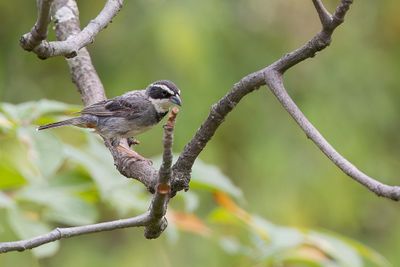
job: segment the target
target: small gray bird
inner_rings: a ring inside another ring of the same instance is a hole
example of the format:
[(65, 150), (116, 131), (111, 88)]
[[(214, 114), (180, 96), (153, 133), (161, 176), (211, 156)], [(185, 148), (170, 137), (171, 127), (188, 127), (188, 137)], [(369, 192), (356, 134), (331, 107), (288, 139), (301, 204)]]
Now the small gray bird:
[(159, 122), (168, 112), (170, 107), (174, 105), (181, 105), (180, 91), (173, 82), (166, 80), (160, 80), (151, 84), (144, 90), (131, 91), (117, 97), (99, 102), (86, 107), (80, 112), (81, 116), (41, 126), (37, 130), (41, 130), (69, 125), (85, 128), (92, 128), (99, 134), (104, 137), (111, 140), (113, 146), (119, 145), (120, 139), (134, 137), (148, 130)]

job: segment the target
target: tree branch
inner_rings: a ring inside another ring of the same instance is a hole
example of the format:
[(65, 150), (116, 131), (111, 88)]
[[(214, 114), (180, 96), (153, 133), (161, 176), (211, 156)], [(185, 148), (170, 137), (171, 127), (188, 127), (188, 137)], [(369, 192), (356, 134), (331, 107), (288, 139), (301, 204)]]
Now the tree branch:
[(370, 190), (380, 196), (386, 197), (398, 201), (400, 198), (400, 187), (396, 186), (389, 186), (375, 180), (359, 170), (350, 162), (335, 150), (326, 140), (312, 124), (300, 110), (288, 94), (284, 87), (282, 77), (280, 73), (271, 69), (270, 71), (265, 73), (265, 78), (269, 87), (274, 94), (285, 109), (290, 114), (305, 133), (329, 159), (345, 173), (352, 178), (369, 189)]
[(230, 111), (232, 111), (239, 101), (246, 95), (258, 88), (265, 83), (263, 76), (263, 70), (247, 75), (234, 85), (230, 92), (229, 92), (216, 103), (212, 106), (208, 116), (194, 136), (185, 147), (183, 151), (174, 165), (173, 168), (174, 179), (172, 187), (173, 191), (187, 190), (189, 186), (191, 169), (196, 159), (207, 144)]
[(47, 243), (53, 242), (57, 240), (63, 239), (86, 234), (107, 231), (124, 228), (144, 226), (148, 224), (150, 220), (149, 211), (143, 214), (132, 218), (112, 221), (89, 225), (72, 227), (64, 228), (57, 228), (50, 232), (30, 239), (10, 242), (4, 242), (0, 243), (0, 253), (4, 253), (12, 251), (23, 251), (37, 247)]
[(326, 27), (331, 24), (332, 19), (331, 15), (325, 7), (322, 2), (322, 0), (313, 0), (313, 3), (318, 14), (322, 25), (323, 25), (324, 28), (328, 28)]
[(314, 5), (320, 18), (322, 26), (322, 30), (303, 46), (285, 55), (281, 58), (267, 67), (251, 74), (241, 79), (225, 96), (212, 106), (211, 110), (208, 116), (194, 136), (185, 147), (173, 168), (174, 174), (174, 182), (172, 188), (177, 191), (184, 189), (187, 190), (190, 180), (191, 169), (197, 157), (212, 137), (227, 115), (244, 96), (262, 85), (267, 84), (284, 107), (292, 116), (307, 135), (342, 171), (378, 195), (382, 196), (395, 200), (400, 200), (400, 187), (386, 185), (379, 182), (360, 171), (333, 148), (322, 136), (318, 131), (307, 119), (298, 108), (287, 93), (283, 85), (282, 76), (285, 71), (304, 60), (315, 56), (315, 54), (328, 46), (331, 42), (331, 37), (334, 30), (344, 21), (344, 17), (352, 4), (352, 0), (341, 0), (333, 15), (330, 15), (320, 0), (313, 0)]
[(20, 44), (22, 48), (28, 51), (32, 51), (41, 41), (47, 39), (47, 31), (48, 25), (50, 21), (50, 8), (53, 0), (37, 0), (38, 10), (38, 16), (37, 20), (35, 24), (32, 28), (31, 31), (23, 35), (20, 39)]
[[(328, 46), (331, 40), (331, 36), (335, 28), (339, 26), (343, 21), (347, 11), (352, 3), (352, 0), (342, 0), (334, 13), (331, 17), (323, 6), (321, 1), (317, 0), (313, 0), (315, 6), (317, 11), (320, 16), (323, 30), (302, 47), (283, 57), (274, 63), (264, 72), (266, 83), (282, 105), (286, 110), (294, 119), (300, 127), (306, 134), (328, 158), (346, 174), (378, 195), (398, 201), (400, 198), (400, 186), (390, 186), (382, 183), (370, 177), (358, 169), (350, 162), (335, 150), (326, 140), (305, 116), (290, 97), (285, 88), (283, 82), (283, 73), (288, 69), (298, 63), (308, 58), (313, 57), (315, 53), (323, 49)], [(329, 19), (325, 17), (329, 15)]]
[(145, 228), (145, 237), (149, 239), (153, 239), (158, 237), (164, 231), (168, 224), (167, 220), (165, 217), (166, 212), (168, 203), (171, 196), (171, 184), (172, 174), (171, 167), (173, 159), (172, 147), (173, 141), (173, 134), (176, 117), (179, 111), (179, 108), (173, 108), (170, 113), (166, 125), (164, 125), (164, 133), (163, 142), (164, 146), (162, 163), (160, 167), (158, 179), (156, 187), (156, 191), (153, 198), (151, 205), (150, 212), (151, 221), (149, 225)]
[[(25, 34), (21, 40), (21, 44), (23, 48), (29, 51), (33, 50), (33, 52), (37, 54), (39, 58), (44, 59), (55, 56), (63, 56), (70, 58), (77, 56), (79, 50), (84, 47), (93, 42), (96, 35), (107, 26), (119, 11), (122, 8), (123, 0), (108, 0), (104, 7), (96, 18), (90, 21), (88, 25), (81, 31), (75, 33), (62, 41), (57, 41), (49, 42), (44, 40), (46, 36), (40, 40), (41, 42), (33, 47), (32, 46), (31, 42), (26, 45), (27, 42)], [(64, 3), (63, 8), (59, 8), (53, 15), (57, 23), (63, 23), (74, 17), (78, 17), (77, 9), (70, 9), (68, 3)], [(43, 2), (52, 2), (49, 0), (43, 0)], [(49, 10), (47, 8), (47, 14)]]

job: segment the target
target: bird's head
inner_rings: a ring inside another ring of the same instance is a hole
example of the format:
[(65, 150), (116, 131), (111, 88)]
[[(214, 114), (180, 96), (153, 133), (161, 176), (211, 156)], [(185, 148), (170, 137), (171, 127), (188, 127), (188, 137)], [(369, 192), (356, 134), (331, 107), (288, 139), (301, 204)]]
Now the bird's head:
[(163, 113), (168, 111), (171, 106), (176, 105), (181, 106), (182, 102), (180, 96), (180, 91), (176, 85), (172, 82), (168, 80), (161, 80), (155, 82), (151, 84), (146, 88), (146, 92), (150, 100), (154, 106), (157, 112)]

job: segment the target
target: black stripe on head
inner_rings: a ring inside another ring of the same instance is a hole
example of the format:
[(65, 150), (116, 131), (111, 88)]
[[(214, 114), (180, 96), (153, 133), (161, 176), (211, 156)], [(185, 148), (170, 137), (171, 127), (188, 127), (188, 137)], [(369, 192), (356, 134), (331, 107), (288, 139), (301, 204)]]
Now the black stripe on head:
[(174, 95), (180, 95), (180, 91), (174, 83), (168, 80), (160, 80), (162, 81), (157, 81), (149, 85), (147, 89), (148, 94), (151, 98), (156, 99), (161, 99), (168, 98)]

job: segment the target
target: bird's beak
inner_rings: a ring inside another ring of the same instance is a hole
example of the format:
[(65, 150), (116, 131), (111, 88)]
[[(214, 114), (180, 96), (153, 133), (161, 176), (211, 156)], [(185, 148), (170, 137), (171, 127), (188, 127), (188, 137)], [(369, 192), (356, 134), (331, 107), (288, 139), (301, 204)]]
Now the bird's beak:
[(183, 105), (182, 104), (182, 102), (179, 96), (177, 95), (173, 95), (175, 96), (171, 96), (169, 99), (170, 102), (179, 106)]

